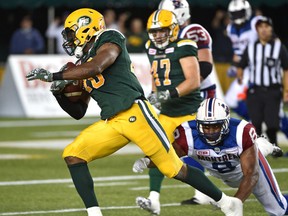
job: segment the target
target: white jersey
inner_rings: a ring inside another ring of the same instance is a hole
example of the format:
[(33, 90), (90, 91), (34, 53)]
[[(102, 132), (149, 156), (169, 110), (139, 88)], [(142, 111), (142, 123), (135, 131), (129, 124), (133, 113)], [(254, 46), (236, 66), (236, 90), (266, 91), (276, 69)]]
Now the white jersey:
[(228, 24), (227, 29), (227, 34), (230, 39), (232, 43), (233, 50), (235, 55), (240, 56), (244, 53), (244, 51), (249, 43), (252, 42), (256, 41), (258, 37), (257, 32), (255, 26), (256, 22), (260, 17), (261, 16), (257, 16), (253, 18), (248, 22), (247, 22), (240, 27), (242, 28), (237, 28), (235, 24)]
[[(191, 24), (181, 29), (181, 30), (179, 34), (179, 38), (187, 38), (192, 40), (196, 42), (198, 47), (198, 50), (205, 48), (207, 48), (211, 50), (212, 46), (212, 40), (210, 35), (206, 29), (202, 26), (198, 24)], [(213, 74), (214, 76), (215, 71), (212, 71), (209, 76), (208, 76), (202, 81), (200, 86), (200, 90), (206, 89), (213, 85), (215, 85), (215, 79), (213, 79)]]
[[(206, 143), (199, 134), (196, 128), (196, 121), (185, 122), (178, 127), (175, 133), (175, 141), (185, 151), (188, 156), (197, 160), (202, 166), (208, 170), (211, 175), (220, 179), (226, 184), (232, 187), (238, 188), (242, 180), (243, 175), (240, 158), (242, 153), (252, 146), (253, 146), (256, 138), (257, 137), (255, 129), (252, 124), (244, 120), (238, 120), (231, 117), (229, 125), (229, 134), (225, 137), (220, 145), (212, 146)], [(253, 189), (253, 193), (266, 210), (271, 215), (284, 215), (287, 210), (287, 201), (280, 191), (278, 184), (271, 168), (265, 158), (260, 151), (258, 151), (259, 163), (259, 177), (258, 181)]]

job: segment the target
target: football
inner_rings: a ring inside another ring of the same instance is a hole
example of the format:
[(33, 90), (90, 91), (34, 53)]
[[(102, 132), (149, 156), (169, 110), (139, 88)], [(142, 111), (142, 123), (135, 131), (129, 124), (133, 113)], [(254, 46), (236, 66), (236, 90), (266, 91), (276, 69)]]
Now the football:
[[(80, 99), (84, 100), (85, 101), (89, 95), (83, 88), (83, 80), (75, 80), (73, 83), (66, 85), (62, 92), (71, 102), (76, 102)], [(63, 69), (63, 70), (65, 74), (65, 70), (77, 66), (72, 62), (68, 62)]]
[(75, 102), (81, 99), (82, 95), (86, 93), (84, 89), (83, 88), (83, 81), (81, 80), (75, 80), (73, 83), (66, 85), (62, 92), (70, 101)]
[(60, 70), (60, 71), (64, 71), (70, 68), (72, 68), (76, 66), (73, 62), (67, 62)]

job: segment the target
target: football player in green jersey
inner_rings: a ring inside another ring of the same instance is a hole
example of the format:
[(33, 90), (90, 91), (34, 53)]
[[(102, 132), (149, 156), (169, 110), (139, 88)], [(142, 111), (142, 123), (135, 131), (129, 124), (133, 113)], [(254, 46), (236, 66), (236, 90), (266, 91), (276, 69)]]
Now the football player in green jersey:
[[(150, 40), (146, 44), (147, 54), (151, 65), (152, 83), (152, 92), (148, 97), (150, 103), (160, 109), (159, 119), (171, 143), (174, 141), (174, 132), (177, 127), (187, 120), (194, 120), (196, 116), (196, 112), (202, 100), (200, 93), (200, 76), (199, 65), (197, 57), (197, 46), (195, 42), (189, 39), (178, 39), (179, 29), (179, 25), (173, 12), (166, 10), (157, 10), (151, 14), (147, 22), (147, 29)], [(160, 208), (159, 195), (161, 183), (163, 179), (163, 174), (156, 168), (151, 168), (148, 173), (154, 177), (150, 179), (150, 194), (148, 198), (151, 202), (151, 209), (145, 209), (151, 211), (155, 214), (160, 214)], [(141, 197), (137, 197), (136, 202), (140, 207), (145, 208), (147, 199)]]
[[(96, 100), (101, 109), (101, 119), (84, 130), (64, 149), (63, 157), (68, 166), (74, 185), (85, 205), (89, 216), (102, 216), (94, 190), (92, 177), (88, 169), (87, 163), (109, 155), (120, 149), (131, 141), (140, 147), (144, 154), (149, 157), (164, 175), (184, 182), (198, 189), (216, 200), (225, 213), (231, 212), (231, 204), (235, 205), (235, 199), (227, 196), (211, 183), (209, 179), (200, 171), (194, 168), (184, 165), (175, 152), (165, 132), (158, 119), (157, 114), (151, 105), (145, 98), (141, 86), (133, 72), (130, 58), (126, 49), (125, 38), (121, 33), (115, 30), (106, 30), (103, 16), (93, 9), (83, 8), (73, 12), (67, 17), (62, 34), (65, 41), (63, 47), (69, 55), (74, 55), (80, 60), (76, 67), (71, 67), (64, 71), (52, 73), (42, 68), (34, 69), (26, 75), (28, 81), (37, 79), (48, 82), (64, 82), (63, 86), (71, 80), (83, 80), (85, 89), (94, 100)], [(54, 84), (52, 90), (62, 109), (75, 118), (79, 119), (84, 116), (88, 105), (88, 101), (71, 102), (61, 92), (61, 88), (54, 88), (62, 85)]]
[(179, 26), (177, 22), (176, 17), (171, 11), (165, 10), (157, 10), (150, 15), (147, 24), (147, 29), (150, 40), (146, 44), (147, 54), (151, 65), (152, 83), (152, 93), (148, 98), (152, 105), (156, 104), (161, 106), (159, 118), (161, 123), (165, 130), (171, 142), (174, 140), (173, 132), (181, 123), (188, 119), (195, 119), (195, 114), (202, 100), (199, 89), (200, 83), (200, 77), (199, 66), (197, 58), (197, 46), (195, 42), (189, 39), (177, 39), (179, 31)]

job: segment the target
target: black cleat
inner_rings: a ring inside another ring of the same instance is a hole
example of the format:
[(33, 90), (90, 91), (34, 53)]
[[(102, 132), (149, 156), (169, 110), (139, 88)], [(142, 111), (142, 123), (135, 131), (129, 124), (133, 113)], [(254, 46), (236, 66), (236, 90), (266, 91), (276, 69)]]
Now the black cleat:
[(198, 205), (201, 204), (196, 201), (199, 201), (195, 198), (193, 197), (190, 199), (181, 201), (181, 205)]
[(283, 156), (283, 152), (281, 148), (275, 145), (273, 147), (273, 152), (271, 153), (272, 157), (277, 158), (278, 157), (282, 157)]

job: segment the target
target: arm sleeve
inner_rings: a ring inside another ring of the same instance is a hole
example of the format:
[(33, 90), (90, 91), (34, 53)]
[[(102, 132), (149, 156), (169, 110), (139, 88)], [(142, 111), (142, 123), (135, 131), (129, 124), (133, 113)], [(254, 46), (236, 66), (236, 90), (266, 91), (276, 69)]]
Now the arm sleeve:
[(81, 119), (85, 114), (88, 106), (88, 104), (87, 104), (81, 100), (80, 100), (77, 102), (73, 102), (69, 101), (69, 99), (62, 94), (53, 94), (61, 108), (66, 112), (72, 117), (77, 120)]
[(200, 73), (201, 77), (204, 79), (211, 74), (213, 66), (210, 62), (202, 61), (200, 63), (199, 61)]

